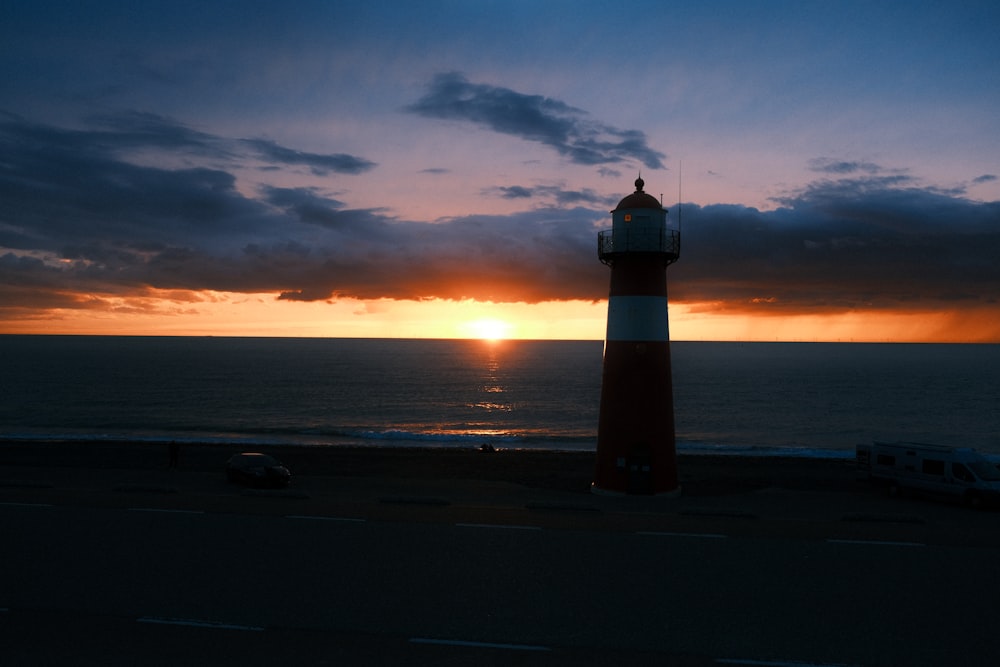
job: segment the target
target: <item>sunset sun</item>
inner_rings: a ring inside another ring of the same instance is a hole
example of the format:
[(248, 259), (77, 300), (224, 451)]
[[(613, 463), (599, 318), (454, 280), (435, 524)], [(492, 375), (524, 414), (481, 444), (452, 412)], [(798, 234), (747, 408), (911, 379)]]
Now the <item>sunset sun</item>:
[(468, 329), (470, 333), (470, 337), (493, 341), (506, 339), (510, 334), (513, 327), (510, 323), (503, 320), (488, 318), (482, 318), (468, 323)]

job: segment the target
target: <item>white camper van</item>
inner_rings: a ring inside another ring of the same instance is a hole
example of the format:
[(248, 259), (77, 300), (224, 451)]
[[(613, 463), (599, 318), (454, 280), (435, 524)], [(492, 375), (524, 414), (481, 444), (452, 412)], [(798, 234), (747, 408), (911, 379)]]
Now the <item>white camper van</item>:
[(971, 448), (955, 448), (938, 445), (902, 442), (896, 443), (875, 442), (870, 445), (857, 445), (856, 458), (859, 471), (873, 482), (886, 485), (891, 495), (904, 490), (959, 498), (973, 506), (1000, 501), (1000, 469), (996, 463), (989, 460)]

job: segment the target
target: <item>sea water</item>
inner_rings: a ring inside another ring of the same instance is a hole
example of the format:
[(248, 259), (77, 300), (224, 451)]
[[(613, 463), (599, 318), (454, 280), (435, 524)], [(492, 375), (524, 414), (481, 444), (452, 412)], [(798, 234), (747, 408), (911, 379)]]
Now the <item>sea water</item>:
[[(488, 443), (495, 447), (587, 451), (595, 448), (602, 365), (601, 341), (521, 341), (168, 337), (0, 336), (0, 439), (71, 439), (211, 442), (261, 444), (475, 447)], [(857, 443), (878, 439), (934, 442), (1000, 454), (1000, 346), (991, 345), (674, 342), (671, 346), (677, 443), (679, 452), (847, 458)]]

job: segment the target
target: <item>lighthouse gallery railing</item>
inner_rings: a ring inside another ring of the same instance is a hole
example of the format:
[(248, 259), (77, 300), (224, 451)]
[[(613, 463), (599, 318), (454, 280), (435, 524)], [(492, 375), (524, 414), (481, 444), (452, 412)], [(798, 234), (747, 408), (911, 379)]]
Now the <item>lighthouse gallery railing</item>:
[(598, 233), (598, 256), (603, 263), (609, 264), (618, 256), (628, 253), (645, 253), (662, 255), (668, 264), (678, 260), (680, 248), (680, 230), (664, 229), (658, 230), (628, 230), (615, 235), (613, 230), (606, 230)]

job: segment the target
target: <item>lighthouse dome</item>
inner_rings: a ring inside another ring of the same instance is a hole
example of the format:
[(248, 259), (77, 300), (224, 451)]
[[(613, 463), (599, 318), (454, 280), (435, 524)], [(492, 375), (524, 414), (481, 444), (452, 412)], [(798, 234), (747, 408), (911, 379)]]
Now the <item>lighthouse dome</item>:
[(647, 209), (662, 210), (663, 208), (660, 202), (654, 197), (643, 191), (644, 181), (640, 177), (635, 180), (636, 191), (622, 199), (614, 210), (627, 209)]

